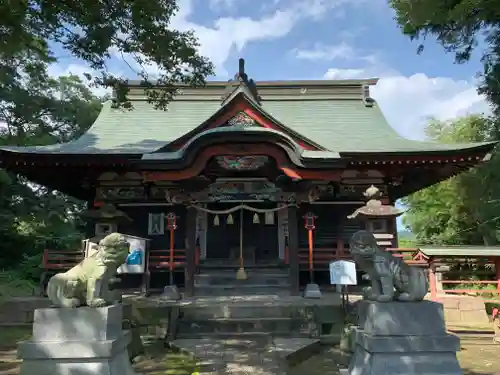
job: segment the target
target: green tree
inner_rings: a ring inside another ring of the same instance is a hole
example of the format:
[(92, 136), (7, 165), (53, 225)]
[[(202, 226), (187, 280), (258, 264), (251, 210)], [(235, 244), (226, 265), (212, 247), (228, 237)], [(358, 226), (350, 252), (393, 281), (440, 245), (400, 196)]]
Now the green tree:
[[(500, 115), (500, 0), (389, 0), (389, 4), (396, 12), (396, 19), (404, 34), (414, 39), (424, 39), (428, 36), (433, 36), (443, 45), (446, 51), (454, 53), (458, 64), (468, 61), (480, 43), (485, 42), (487, 47), (483, 49), (481, 44), (482, 60), (484, 67), (482, 74), (482, 83), (478, 91), (485, 94), (494, 107), (496, 112)], [(417, 49), (420, 53), (424, 47), (421, 43)]]
[[(418, 243), (450, 244), (477, 244), (492, 245), (498, 241), (497, 231), (500, 226), (500, 205), (496, 203), (500, 196), (500, 160), (499, 156), (494, 156), (489, 162), (407, 197), (402, 201), (408, 208), (403, 221), (415, 235)], [(498, 124), (491, 119), (475, 115), (461, 118), (451, 121), (431, 121), (428, 125), (426, 131), (429, 138), (444, 143), (457, 143), (487, 141), (496, 138)]]
[[(111, 57), (121, 56), (150, 89), (147, 96), (157, 105), (163, 108), (176, 92), (172, 90), (172, 84), (181, 83), (192, 85), (202, 85), (206, 77), (212, 73), (213, 66), (207, 59), (199, 55), (197, 50), (198, 42), (192, 31), (182, 32), (170, 28), (171, 17), (179, 10), (175, 0), (151, 0), (143, 1), (111, 0), (107, 1), (93, 0), (74, 1), (60, 0), (47, 1), (43, 0), (8, 0), (0, 2), (0, 87), (9, 92), (15, 92), (17, 87), (27, 81), (45, 79), (48, 65), (57, 61), (56, 51), (61, 50), (74, 57), (86, 62), (97, 75), (91, 80), (94, 85), (113, 86), (117, 92), (116, 98), (118, 103), (127, 103), (126, 98), (127, 90), (123, 80), (109, 73), (108, 65)], [(153, 65), (159, 68), (158, 77), (150, 77), (149, 71)], [(156, 78), (156, 86), (163, 86), (161, 90), (153, 90), (152, 78)], [(3, 96), (5, 92), (0, 92), (0, 100), (6, 100)]]
[[(29, 266), (25, 267), (27, 277), (38, 270), (33, 266), (33, 262), (39, 264), (44, 247), (72, 247), (81, 237), (83, 224), (77, 215), (84, 207), (82, 202), (29, 182), (22, 177), (0, 169), (0, 231), (2, 239), (0, 243), (0, 268), (10, 268), (28, 262)], [(96, 119), (102, 105), (102, 98), (97, 98), (77, 76), (53, 78), (46, 76), (39, 80), (28, 81), (3, 92), (5, 101), (0, 101), (0, 123), (4, 124), (0, 132), (0, 145), (44, 145), (68, 141), (80, 135), (88, 129)]]

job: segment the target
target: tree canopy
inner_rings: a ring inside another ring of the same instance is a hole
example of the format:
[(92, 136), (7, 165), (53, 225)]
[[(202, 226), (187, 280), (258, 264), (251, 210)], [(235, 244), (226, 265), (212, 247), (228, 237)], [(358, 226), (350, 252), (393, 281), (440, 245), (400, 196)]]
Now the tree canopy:
[[(73, 246), (81, 237), (83, 223), (76, 214), (84, 208), (84, 203), (37, 185), (28, 182), (23, 177), (4, 170), (0, 170), (0, 231), (2, 239), (0, 243), (0, 269), (15, 267), (33, 257), (33, 262), (40, 264), (41, 255), (45, 247)], [(42, 79), (28, 82), (19, 90), (6, 90), (7, 97), (12, 102), (0, 101), (0, 122), (4, 124), (0, 129), (0, 143), (10, 145), (44, 145), (70, 140), (87, 130), (95, 120), (101, 108), (101, 102), (78, 77), (72, 76), (53, 78), (47, 76)], [(32, 265), (23, 269), (29, 273), (37, 272), (37, 268)]]
[[(403, 33), (414, 39), (424, 39), (428, 36), (433, 36), (442, 44), (447, 51), (454, 53), (458, 64), (469, 60), (474, 50), (480, 46), (484, 68), (482, 75), (482, 82), (478, 91), (485, 94), (494, 107), (496, 114), (500, 116), (500, 0), (389, 0), (390, 6), (396, 10), (396, 20), (402, 29)], [(419, 52), (423, 50), (424, 45), (420, 44), (418, 48)], [(481, 45), (484, 41), (485, 49)]]
[[(471, 170), (423, 190), (403, 199), (403, 204), (409, 209), (403, 218), (403, 223), (410, 228), (416, 237), (416, 242), (426, 244), (463, 244), (492, 245), (497, 243), (500, 239), (500, 159), (499, 155), (494, 155), (491, 161)], [(426, 131), (428, 137), (434, 140), (445, 143), (456, 143), (486, 141), (497, 139), (498, 123), (492, 119), (476, 115), (472, 115), (451, 121), (431, 121), (428, 125)]]
[[(150, 100), (158, 109), (164, 109), (175, 94), (173, 84), (203, 85), (206, 77), (212, 73), (213, 65), (198, 53), (198, 42), (192, 31), (183, 32), (170, 28), (170, 21), (178, 10), (176, 0), (159, 0), (137, 1), (113, 0), (106, 1), (94, 0), (73, 1), (59, 0), (7, 0), (0, 3), (0, 145), (45, 145), (70, 141), (84, 133), (95, 120), (106, 97), (97, 97), (91, 90), (94, 86), (113, 87), (115, 104), (128, 107), (126, 81), (112, 74), (113, 60), (129, 67), (131, 76), (142, 81)], [(85, 203), (29, 182), (21, 176), (0, 169), (0, 285), (5, 280), (23, 278), (36, 278), (44, 248), (77, 249), (84, 232), (84, 224), (77, 215), (85, 208)], [(88, 66), (87, 82), (74, 75), (55, 77), (50, 75), (51, 67), (69, 57)]]
[[(64, 0), (33, 0), (29, 1), (7, 0), (0, 3), (0, 84), (3, 89), (13, 91), (25, 81), (45, 79), (47, 65), (59, 60), (61, 52), (86, 62), (96, 75), (87, 77), (96, 85), (110, 86), (116, 89), (116, 98), (118, 103), (127, 103), (126, 98), (127, 90), (122, 78), (113, 76), (108, 69), (111, 58), (122, 58), (137, 76), (141, 78), (147, 87), (164, 86), (163, 90), (147, 90), (150, 100), (163, 109), (175, 93), (172, 89), (172, 84), (181, 83), (192, 85), (202, 85), (206, 77), (212, 73), (213, 65), (204, 57), (199, 55), (197, 49), (198, 43), (192, 31), (183, 32), (170, 28), (171, 17), (179, 10), (175, 0), (156, 0), (138, 1), (116, 0), (103, 1), (97, 0), (70, 1)], [(153, 78), (150, 73), (151, 67), (158, 72)], [(4, 100), (5, 92), (0, 92), (0, 99)]]

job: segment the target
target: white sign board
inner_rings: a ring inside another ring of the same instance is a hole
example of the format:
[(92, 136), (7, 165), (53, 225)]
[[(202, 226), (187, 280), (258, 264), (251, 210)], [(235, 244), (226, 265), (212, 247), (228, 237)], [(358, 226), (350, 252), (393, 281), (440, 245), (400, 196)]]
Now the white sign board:
[(130, 245), (129, 250), (129, 255), (125, 263), (118, 268), (117, 273), (121, 274), (128, 273), (145, 273), (146, 242), (148, 241), (144, 238), (124, 234), (125, 238)]
[(329, 263), (330, 283), (333, 285), (357, 285), (357, 280), (356, 267), (353, 261), (340, 260)]

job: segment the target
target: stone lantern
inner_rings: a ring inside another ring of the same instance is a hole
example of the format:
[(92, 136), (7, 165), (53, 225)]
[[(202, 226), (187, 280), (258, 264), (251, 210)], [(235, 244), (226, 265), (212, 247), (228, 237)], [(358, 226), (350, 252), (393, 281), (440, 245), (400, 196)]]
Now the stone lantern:
[(347, 216), (348, 219), (361, 219), (365, 224), (365, 229), (375, 234), (380, 233), (391, 233), (393, 229), (389, 230), (387, 223), (388, 219), (392, 219), (401, 215), (405, 212), (392, 205), (385, 204), (380, 200), (381, 194), (380, 190), (372, 184), (363, 194), (367, 199), (367, 203), (363, 206), (355, 210), (352, 214)]

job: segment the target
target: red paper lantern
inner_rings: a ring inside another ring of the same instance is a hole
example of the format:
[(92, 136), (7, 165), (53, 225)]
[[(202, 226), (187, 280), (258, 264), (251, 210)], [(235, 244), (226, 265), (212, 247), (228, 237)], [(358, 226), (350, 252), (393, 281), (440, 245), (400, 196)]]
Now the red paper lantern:
[(167, 229), (170, 230), (174, 230), (177, 228), (176, 219), (177, 221), (177, 216), (172, 212), (171, 212), (167, 214)]
[(317, 217), (312, 212), (308, 212), (303, 218), (304, 218), (304, 225), (305, 229), (310, 230), (314, 230), (315, 228), (315, 221)]

